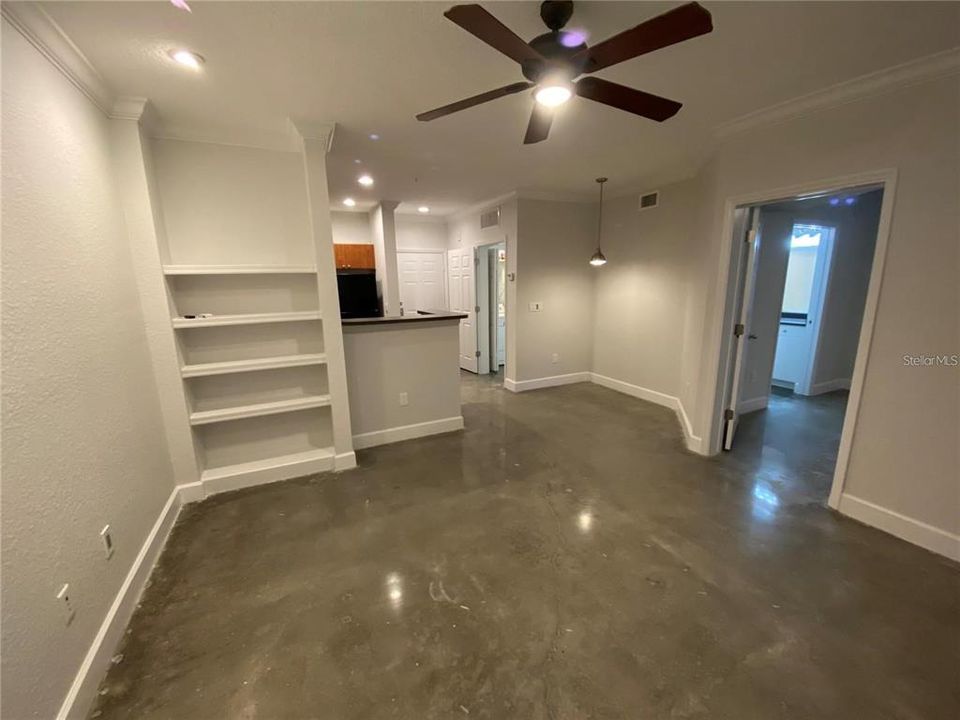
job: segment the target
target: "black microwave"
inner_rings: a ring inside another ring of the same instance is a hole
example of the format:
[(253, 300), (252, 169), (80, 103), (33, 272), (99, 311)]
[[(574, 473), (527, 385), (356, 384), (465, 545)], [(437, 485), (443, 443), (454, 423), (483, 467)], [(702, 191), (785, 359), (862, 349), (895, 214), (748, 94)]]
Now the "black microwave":
[(337, 280), (341, 319), (354, 318), (377, 317), (383, 316), (377, 289), (376, 272), (372, 269), (342, 269), (337, 271)]

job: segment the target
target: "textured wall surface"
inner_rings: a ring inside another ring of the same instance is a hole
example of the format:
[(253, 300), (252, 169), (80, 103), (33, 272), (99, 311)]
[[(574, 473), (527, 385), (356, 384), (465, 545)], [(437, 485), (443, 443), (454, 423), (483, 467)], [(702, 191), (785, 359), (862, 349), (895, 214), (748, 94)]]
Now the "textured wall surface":
[[(3, 718), (54, 717), (114, 597), (172, 489), (172, 477), (135, 283), (111, 171), (108, 119), (4, 20), (2, 40), (3, 132), (2, 165), (3, 298), (2, 415), (2, 713)], [(70, 623), (54, 597), (63, 583), (69, 583), (75, 614)], [(109, 522), (117, 549), (107, 561), (98, 533)]]

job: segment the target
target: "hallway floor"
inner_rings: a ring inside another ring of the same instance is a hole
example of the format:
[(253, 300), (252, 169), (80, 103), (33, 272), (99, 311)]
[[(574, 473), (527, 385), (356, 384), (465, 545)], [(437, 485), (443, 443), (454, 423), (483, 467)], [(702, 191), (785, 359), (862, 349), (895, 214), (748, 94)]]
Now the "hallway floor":
[(217, 496), (183, 510), (92, 714), (101, 718), (321, 718), (325, 720), (469, 718), (545, 720), (699, 718), (739, 720), (889, 718), (945, 720), (960, 714), (960, 569), (958, 565), (824, 509), (822, 480), (808, 481), (819, 466), (772, 437), (758, 445), (747, 422), (738, 452), (709, 460), (686, 453), (674, 412), (588, 383), (512, 395), (485, 378), (464, 377), (465, 431), (360, 452), (360, 468)]

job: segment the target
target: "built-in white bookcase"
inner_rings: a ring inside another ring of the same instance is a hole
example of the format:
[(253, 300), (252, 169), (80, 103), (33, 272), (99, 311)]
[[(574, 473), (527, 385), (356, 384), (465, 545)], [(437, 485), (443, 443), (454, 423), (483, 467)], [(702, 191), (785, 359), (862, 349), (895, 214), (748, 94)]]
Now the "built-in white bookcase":
[(243, 486), (263, 478), (278, 479), (333, 468), (336, 455), (331, 407), (348, 401), (330, 389), (324, 323), (337, 322), (336, 308), (322, 308), (324, 293), (318, 283), (336, 281), (332, 268), (318, 268), (308, 206), (303, 157), (299, 154), (175, 140), (155, 140), (151, 142), (159, 250), (186, 403), (186, 413), (206, 493)]

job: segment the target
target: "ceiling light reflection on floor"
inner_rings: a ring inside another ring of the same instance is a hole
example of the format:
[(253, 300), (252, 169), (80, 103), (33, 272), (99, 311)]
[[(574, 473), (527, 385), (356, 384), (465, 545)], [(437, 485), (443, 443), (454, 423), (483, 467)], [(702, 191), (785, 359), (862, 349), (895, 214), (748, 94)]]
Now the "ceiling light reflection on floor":
[(577, 523), (579, 529), (581, 533), (586, 534), (590, 532), (593, 526), (594, 518), (592, 511), (588, 510), (583, 510), (578, 514)]
[(402, 606), (403, 600), (403, 595), (402, 578), (397, 572), (391, 572), (386, 577), (385, 586), (386, 584), (386, 593), (391, 605), (394, 609), (398, 609)]
[(752, 514), (754, 518), (766, 522), (774, 520), (780, 503), (779, 498), (765, 483), (757, 483), (754, 487), (752, 494)]

